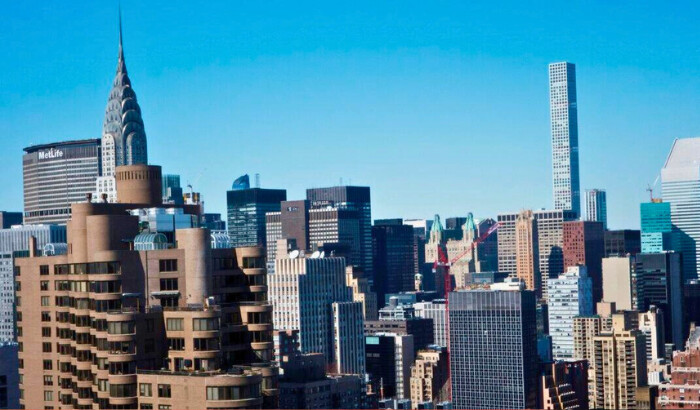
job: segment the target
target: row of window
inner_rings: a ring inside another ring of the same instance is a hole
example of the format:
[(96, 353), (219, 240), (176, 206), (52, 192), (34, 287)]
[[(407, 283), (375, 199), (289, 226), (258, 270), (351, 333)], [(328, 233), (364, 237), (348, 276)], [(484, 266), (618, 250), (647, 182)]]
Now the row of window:
[[(219, 318), (193, 318), (193, 331), (208, 331), (219, 330)], [(166, 318), (166, 329), (169, 331), (184, 331), (184, 318)]]

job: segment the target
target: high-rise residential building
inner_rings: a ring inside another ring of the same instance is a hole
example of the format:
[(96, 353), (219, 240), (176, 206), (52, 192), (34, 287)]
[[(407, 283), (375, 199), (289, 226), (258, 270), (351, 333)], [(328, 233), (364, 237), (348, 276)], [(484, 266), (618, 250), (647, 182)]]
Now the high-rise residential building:
[(684, 350), (674, 352), (672, 361), (670, 382), (659, 385), (659, 392), (657, 404), (657, 409), (700, 409), (700, 328), (693, 326), (690, 330), (690, 334), (685, 346)]
[(358, 186), (335, 186), (324, 188), (315, 188), (307, 189), (306, 194), (306, 198), (311, 204), (311, 208), (325, 208), (330, 207), (344, 210), (357, 211), (359, 219), (359, 229), (360, 233), (357, 239), (360, 251), (360, 262), (356, 264), (361, 267), (369, 278), (374, 278), (372, 255), (372, 228), (370, 188)]
[(603, 228), (607, 230), (607, 208), (606, 191), (601, 189), (586, 189), (585, 194), (586, 220), (600, 222), (603, 224)]
[(181, 182), (180, 175), (172, 174), (164, 174), (162, 177), (162, 195), (164, 204), (170, 204), (181, 205), (184, 203), (183, 190), (181, 186)]
[(586, 361), (589, 365), (587, 370), (588, 388), (588, 399), (590, 408), (601, 408), (596, 404), (595, 391), (595, 373), (594, 366), (595, 354), (594, 337), (601, 335), (603, 319), (599, 314), (594, 316), (578, 316), (573, 319), (574, 352), (573, 359)]
[(366, 364), (372, 391), (380, 392), (380, 396), (388, 398), (410, 398), (411, 392), (411, 368), (416, 354), (412, 335), (383, 332), (365, 334)]
[(19, 225), (23, 223), (23, 216), (22, 212), (18, 212), (0, 211), (0, 229), (5, 229), (9, 228), (14, 225)]
[(95, 182), (100, 173), (100, 139), (90, 139), (88, 140), (68, 141), (30, 146), (24, 149), (23, 162), (24, 206), (24, 223), (29, 224), (52, 223), (65, 223), (70, 217), (70, 203), (85, 202), (95, 190)]
[[(233, 247), (248, 246), (268, 246), (266, 231), (266, 212), (280, 212), (280, 203), (286, 200), (286, 190), (277, 189), (249, 188), (247, 189), (233, 189), (227, 192), (227, 220), (230, 242)], [(268, 261), (274, 265), (274, 258)]]
[(685, 312), (685, 319), (683, 327), (685, 331), (684, 336), (688, 335), (687, 331), (689, 328), (691, 323), (696, 323), (700, 324), (700, 280), (690, 280), (683, 284), (683, 304)]
[(632, 272), (635, 267), (635, 258), (631, 255), (615, 256), (607, 257), (602, 260), (603, 300), (607, 302), (614, 302), (618, 310), (632, 310), (634, 305), (632, 293)]
[[(67, 227), (67, 254), (40, 257), (34, 238), (30, 240), (29, 257), (16, 258), (17, 303), (17, 339), (21, 346), (19, 356), (21, 403), (25, 408), (65, 407), (76, 408), (123, 408), (218, 407), (224, 399), (228, 406), (277, 407), (277, 368), (273, 366), (272, 307), (267, 301), (263, 248), (210, 249), (210, 230), (201, 228), (178, 229), (175, 241), (165, 249), (135, 250), (133, 244), (144, 234), (155, 240), (159, 235), (139, 232), (139, 217), (128, 213), (130, 209), (163, 207), (160, 167), (141, 165), (117, 167), (115, 175), (118, 203), (74, 203)], [(185, 212), (198, 212), (200, 207), (183, 205)]]
[(420, 350), (411, 369), (410, 390), (410, 397), (413, 408), (416, 409), (419, 403), (431, 402), (434, 404), (450, 400), (448, 388), (448, 364), (446, 348), (435, 346), (424, 350)]
[[(35, 238), (37, 248), (44, 250), (48, 245), (52, 249), (65, 247), (66, 239), (66, 227), (62, 225), (14, 225), (10, 228), (0, 230), (0, 342), (15, 340), (15, 290), (14, 263), (15, 257), (28, 256), (30, 237)], [(47, 248), (45, 253), (50, 253)]]
[(122, 40), (121, 19), (120, 15), (119, 40), (119, 51), (117, 68), (105, 111), (101, 143), (101, 171), (96, 183), (96, 195), (98, 200), (102, 200), (103, 196), (109, 202), (117, 202), (115, 173), (116, 175), (116, 166), (148, 164), (147, 141), (141, 109), (139, 105), (127, 71), (124, 57)]
[(634, 255), (641, 252), (641, 238), (639, 230), (606, 230), (604, 234), (605, 246), (605, 257), (625, 255), (630, 254)]
[(303, 256), (293, 257), (282, 255), (275, 260), (275, 273), (267, 276), (267, 284), (269, 291), (269, 300), (275, 308), (272, 315), (275, 330), (298, 330), (301, 353), (322, 353), (330, 365), (340, 373), (354, 373), (364, 368), (363, 357), (358, 357), (357, 338), (363, 334), (362, 305), (358, 302), (353, 302), (352, 291), (345, 283), (346, 269), (345, 259), (341, 257), (322, 257), (315, 258)]
[(673, 226), (671, 220), (671, 204), (667, 202), (663, 202), (659, 200), (654, 200), (651, 202), (640, 204), (641, 226), (641, 252), (646, 253), (657, 253), (665, 251), (673, 250), (672, 235)]
[(448, 239), (445, 245), (448, 260), (453, 260), (459, 258), (456, 262), (451, 265), (450, 273), (454, 278), (455, 286), (458, 288), (466, 287), (468, 284), (473, 282), (473, 274), (476, 273), (493, 271), (497, 269), (497, 240), (495, 231), (493, 237), (487, 235), (482, 243), (474, 243), (483, 235), (496, 223), (491, 219), (486, 220), (477, 224), (471, 212), (464, 218), (458, 218), (464, 221), (462, 225), (458, 229), (460, 233), (459, 237), (455, 239)]
[(682, 253), (683, 267), (684, 280), (697, 279), (698, 263), (700, 259), (700, 254), (697, 250), (697, 244), (700, 240), (700, 202), (697, 198), (700, 194), (700, 137), (696, 138), (675, 139), (667, 159), (661, 171), (662, 197), (664, 202), (670, 203), (671, 209), (671, 221), (673, 225), (675, 243), (673, 249)]
[(611, 332), (604, 332), (593, 338), (594, 350), (594, 356), (593, 366), (595, 374), (595, 381), (594, 385), (596, 401), (596, 408), (615, 409), (637, 409), (637, 390), (647, 386), (647, 371), (645, 341), (645, 335), (626, 321), (623, 315), (613, 314), (613, 326)]
[(592, 282), (593, 290), (593, 303), (600, 301), (602, 297), (602, 259), (604, 256), (604, 230), (602, 222), (586, 221), (569, 221), (563, 223), (563, 246), (564, 266), (568, 267), (580, 265), (585, 265), (587, 269), (588, 275)]
[(558, 210), (573, 210), (577, 215), (581, 215), (580, 199), (579, 154), (576, 78), (575, 65), (567, 62), (549, 63), (549, 83), (552, 153), (554, 208)]
[(584, 266), (571, 267), (557, 278), (548, 280), (548, 317), (549, 333), (552, 339), (552, 354), (555, 359), (570, 359), (574, 357), (574, 318), (578, 316), (591, 316), (594, 312), (592, 294), (592, 283)]
[[(575, 212), (561, 210), (536, 210), (531, 211), (536, 221), (536, 226), (538, 247), (539, 265), (543, 287), (543, 297), (546, 296), (546, 279), (556, 277), (565, 271), (563, 255), (563, 222), (578, 219)], [(497, 239), (498, 247), (498, 271), (515, 275), (516, 271), (516, 223), (519, 213), (498, 214), (499, 227)]]
[(537, 335), (535, 319), (536, 305), (535, 292), (527, 290), (517, 290), (509, 291), (480, 289), (451, 292), (449, 299), (449, 343), (452, 389), (452, 400), (455, 408), (504, 408), (515, 409), (536, 408), (538, 368)]
[(445, 299), (434, 299), (436, 300), (414, 303), (413, 306), (415, 310), (415, 315), (422, 318), (428, 318), (433, 320), (433, 332), (435, 344), (440, 346), (447, 347), (447, 338), (446, 311), (446, 303)]
[(532, 211), (523, 211), (517, 217), (515, 226), (516, 264), (515, 276), (519, 279), (524, 282), (527, 289), (535, 291), (539, 297), (542, 293), (542, 283), (539, 265), (538, 249), (538, 240), (537, 225), (534, 217)]
[(386, 294), (397, 293), (415, 290), (415, 272), (414, 231), (412, 226), (404, 225), (402, 219), (392, 219), (390, 220), (376, 220), (372, 229), (372, 239), (374, 271), (374, 289), (377, 294), (378, 300), (383, 302)]

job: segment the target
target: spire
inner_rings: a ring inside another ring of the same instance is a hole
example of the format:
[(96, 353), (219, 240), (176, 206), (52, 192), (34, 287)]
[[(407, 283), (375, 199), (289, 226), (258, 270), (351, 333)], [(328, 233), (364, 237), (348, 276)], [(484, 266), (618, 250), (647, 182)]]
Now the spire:
[(118, 11), (119, 33), (119, 49), (118, 64), (117, 73), (126, 73), (126, 67), (123, 52), (122, 26), (121, 6), (121, 2), (119, 2)]
[(437, 214), (435, 214), (434, 220), (431, 228), (431, 232), (441, 232), (443, 231), (443, 227), (441, 223), (440, 216)]

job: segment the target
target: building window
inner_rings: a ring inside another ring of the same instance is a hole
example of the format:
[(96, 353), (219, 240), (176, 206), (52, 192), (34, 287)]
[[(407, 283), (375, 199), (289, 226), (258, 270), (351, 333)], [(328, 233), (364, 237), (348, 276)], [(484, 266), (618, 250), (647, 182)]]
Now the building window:
[(43, 291), (48, 291), (49, 289), (49, 281), (41, 281), (40, 284), (40, 290)]
[(51, 337), (51, 327), (42, 327), (42, 337)]
[(170, 278), (166, 279), (160, 279), (160, 290), (163, 291), (167, 291), (178, 290), (178, 279), (176, 278)]
[(52, 361), (50, 360), (43, 360), (43, 369), (46, 370), (52, 370)]
[(49, 275), (49, 266), (47, 265), (40, 265), (40, 275), (44, 276), (45, 275)]
[(42, 352), (45, 353), (50, 353), (52, 350), (52, 344), (49, 342), (46, 342), (42, 343)]
[(17, 292), (21, 291), (21, 283), (20, 281), (16, 281), (15, 284), (15, 291)]
[(193, 331), (210, 331), (219, 329), (219, 322), (218, 318), (193, 318)]
[(108, 334), (130, 334), (134, 333), (134, 323), (130, 321), (128, 322), (108, 322)]
[(109, 390), (109, 388), (108, 379), (98, 379), (98, 391), (105, 392)]
[(243, 257), (242, 260), (242, 268), (247, 269), (256, 269), (265, 268), (265, 258), (263, 257)]
[(182, 318), (170, 318), (166, 319), (166, 329), (169, 331), (182, 331), (184, 327), (184, 319)]
[(44, 401), (53, 401), (53, 391), (44, 391)]
[[(49, 322), (51, 321), (51, 317), (50, 312), (44, 311), (42, 312), (41, 313), (41, 321), (44, 322)], [(19, 304), (18, 305), (19, 307)]]
[(177, 271), (177, 259), (162, 259), (164, 260), (159, 260), (159, 271), (162, 272), (173, 272)]
[(153, 409), (153, 405), (149, 403), (140, 403), (140, 407), (139, 408), (143, 410), (151, 410)]
[(41, 299), (41, 306), (46, 307), (46, 306), (50, 306), (50, 300), (49, 296), (42, 296)]
[(171, 386), (168, 384), (159, 384), (158, 387), (158, 397), (165, 398), (170, 398), (171, 396)]
[(170, 405), (162, 405), (162, 404), (158, 406), (158, 409), (165, 410), (169, 410), (173, 407)]
[(151, 397), (152, 395), (152, 384), (148, 383), (141, 383), (139, 386), (139, 392), (140, 396), (145, 397)]
[(168, 342), (169, 350), (176, 350), (180, 351), (185, 350), (185, 342), (184, 338), (168, 338)]
[(43, 382), (44, 386), (53, 386), (53, 377), (51, 376), (44, 376), (43, 379), (44, 380)]

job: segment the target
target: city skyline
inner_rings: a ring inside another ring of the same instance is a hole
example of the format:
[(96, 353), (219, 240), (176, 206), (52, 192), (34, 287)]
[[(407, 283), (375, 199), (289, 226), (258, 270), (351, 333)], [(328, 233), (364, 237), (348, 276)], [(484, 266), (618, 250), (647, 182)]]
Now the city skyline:
[[(225, 213), (225, 192), (235, 177), (244, 173), (262, 173), (263, 187), (286, 188), (291, 198), (302, 197), (305, 188), (348, 183), (372, 186), (374, 219), (389, 217), (429, 217), (436, 212), (446, 217), (474, 212), (479, 219), (525, 208), (552, 208), (547, 63), (567, 60), (577, 65), (582, 190), (598, 186), (609, 191), (610, 228), (639, 227), (638, 206), (647, 196), (644, 188), (656, 178), (674, 138), (694, 136), (698, 114), (685, 107), (696, 106), (698, 83), (688, 57), (677, 56), (679, 45), (662, 50), (665, 56), (635, 55), (645, 38), (630, 38), (627, 32), (615, 33), (629, 45), (615, 56), (606, 48), (582, 44), (595, 34), (586, 26), (594, 12), (565, 17), (579, 50), (560, 41), (515, 52), (480, 27), (470, 29), (466, 10), (487, 18), (491, 12), (478, 6), (451, 6), (418, 19), (414, 4), (401, 11), (379, 7), (374, 13), (319, 7), (312, 16), (298, 17), (274, 31), (270, 25), (288, 15), (281, 5), (279, 15), (250, 5), (236, 11), (218, 3), (201, 10), (188, 10), (185, 5), (163, 7), (124, 3), (124, 41), (128, 54), (130, 71), (149, 130), (151, 162), (163, 165), (164, 172), (180, 174), (202, 194), (209, 212)], [(21, 209), (21, 186), (15, 183), (22, 171), (18, 153), (29, 145), (67, 139), (98, 138), (117, 53), (117, 8), (82, 4), (38, 15), (18, 4), (12, 11), (19, 17), (0, 30), (0, 37), (15, 57), (16, 67), (8, 67), (0, 112), (0, 124), (11, 137), (0, 157), (9, 166), (0, 180), (8, 187), (0, 196), (7, 209)], [(638, 24), (644, 24), (646, 17), (673, 18), (676, 31), (656, 39), (659, 50), (683, 31), (685, 20), (673, 10), (641, 9)], [(551, 34), (521, 22), (511, 29), (497, 23), (505, 40), (523, 32), (554, 40)], [(298, 166), (298, 156), (333, 148), (347, 155), (318, 158), (314, 167)], [(208, 14), (209, 32), (196, 23), (202, 12), (248, 21), (236, 26)], [(82, 28), (74, 33), (51, 29), (67, 21)], [(624, 9), (597, 7), (610, 20)], [(622, 104), (627, 95), (650, 104)], [(444, 30), (430, 29), (431, 17), (442, 23)], [(450, 152), (473, 153), (471, 163)], [(39, 42), (29, 53), (18, 45)], [(301, 28), (307, 29), (283, 41), (283, 36)], [(165, 24), (186, 28), (178, 32), (165, 29)], [(515, 18), (516, 8), (503, 17), (507, 22)], [(313, 17), (330, 18), (326, 24), (316, 23)], [(365, 28), (382, 26), (366, 35), (360, 35)], [(445, 160), (431, 163), (438, 151)], [(78, 6), (81, 14), (65, 19)], [(505, 111), (512, 120), (499, 122)]]

